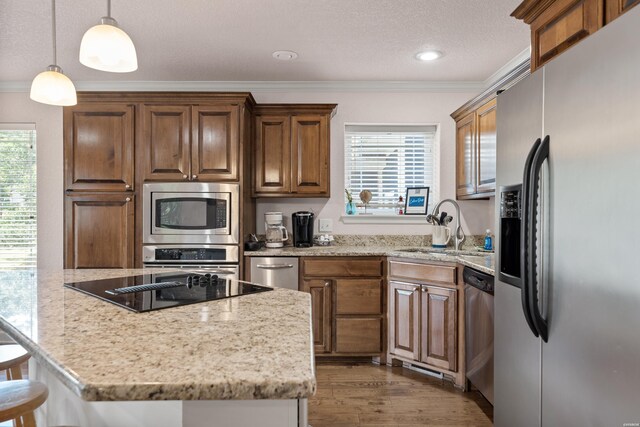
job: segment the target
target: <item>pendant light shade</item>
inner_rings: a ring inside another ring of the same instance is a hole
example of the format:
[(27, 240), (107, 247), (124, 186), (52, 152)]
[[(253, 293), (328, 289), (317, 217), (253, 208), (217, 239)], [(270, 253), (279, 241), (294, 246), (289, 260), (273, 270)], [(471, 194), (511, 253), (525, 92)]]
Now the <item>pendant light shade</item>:
[(108, 16), (102, 18), (101, 23), (87, 30), (82, 39), (80, 48), (79, 59), (82, 64), (88, 67), (102, 71), (122, 73), (135, 71), (138, 67), (135, 47), (132, 41), (125, 31), (119, 28), (117, 22), (111, 16), (111, 9), (110, 0), (108, 0)]
[(74, 85), (70, 79), (62, 73), (60, 67), (54, 65), (50, 65), (47, 70), (38, 74), (34, 79), (31, 86), (30, 97), (33, 100), (41, 103), (60, 106), (69, 106), (77, 104), (76, 90)]
[(34, 101), (46, 104), (60, 106), (68, 106), (77, 104), (76, 90), (74, 85), (70, 79), (64, 75), (61, 68), (56, 65), (56, 41), (55, 8), (55, 0), (52, 0), (52, 28), (53, 56), (54, 64), (49, 66), (46, 71), (39, 73), (34, 79), (31, 86), (30, 97)]

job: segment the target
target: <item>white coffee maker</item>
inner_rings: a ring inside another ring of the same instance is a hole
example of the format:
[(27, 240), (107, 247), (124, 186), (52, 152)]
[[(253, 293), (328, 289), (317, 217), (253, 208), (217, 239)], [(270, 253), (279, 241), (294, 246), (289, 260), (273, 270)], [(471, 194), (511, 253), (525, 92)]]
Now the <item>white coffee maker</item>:
[(280, 248), (284, 246), (284, 242), (289, 238), (287, 230), (283, 225), (283, 219), (282, 212), (267, 212), (265, 215), (265, 223), (266, 245), (267, 248)]

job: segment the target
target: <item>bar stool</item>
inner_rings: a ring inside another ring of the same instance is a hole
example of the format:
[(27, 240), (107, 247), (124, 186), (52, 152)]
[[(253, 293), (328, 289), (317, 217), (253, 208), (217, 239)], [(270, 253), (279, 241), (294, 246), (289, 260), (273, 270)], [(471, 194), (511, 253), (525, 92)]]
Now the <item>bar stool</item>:
[(0, 382), (0, 422), (14, 420), (15, 427), (36, 427), (33, 411), (46, 401), (48, 394), (48, 389), (45, 384), (36, 381), (26, 380), (11, 380), (13, 381)]
[(17, 380), (22, 379), (21, 365), (31, 357), (24, 348), (16, 344), (9, 344), (7, 345), (0, 345), (0, 371), (5, 371), (7, 380)]

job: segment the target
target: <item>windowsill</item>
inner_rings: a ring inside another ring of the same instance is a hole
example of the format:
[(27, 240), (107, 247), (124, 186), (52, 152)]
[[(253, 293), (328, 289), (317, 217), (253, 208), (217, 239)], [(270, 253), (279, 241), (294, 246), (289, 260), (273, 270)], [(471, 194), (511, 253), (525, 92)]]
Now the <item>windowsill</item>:
[(417, 224), (424, 225), (428, 225), (426, 219), (426, 215), (361, 215), (342, 215), (339, 220), (345, 224), (402, 224), (413, 225)]

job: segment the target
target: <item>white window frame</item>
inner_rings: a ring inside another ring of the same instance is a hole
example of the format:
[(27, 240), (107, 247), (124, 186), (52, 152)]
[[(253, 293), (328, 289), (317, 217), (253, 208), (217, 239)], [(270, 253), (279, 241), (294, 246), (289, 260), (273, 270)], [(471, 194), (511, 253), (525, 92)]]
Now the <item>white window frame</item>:
[[(346, 186), (347, 163), (346, 152), (346, 135), (348, 126), (376, 126), (382, 127), (386, 126), (393, 127), (425, 127), (432, 126), (436, 128), (433, 143), (433, 184), (430, 189), (429, 202), (429, 210), (440, 200), (440, 140), (441, 124), (436, 122), (426, 123), (367, 123), (345, 122), (343, 127), (344, 161), (344, 173), (342, 181), (344, 186)], [(419, 215), (375, 214), (369, 215), (347, 215), (343, 208), (340, 221), (346, 224), (414, 224), (425, 225), (425, 215)], [(352, 194), (354, 203), (359, 203), (358, 194)]]

